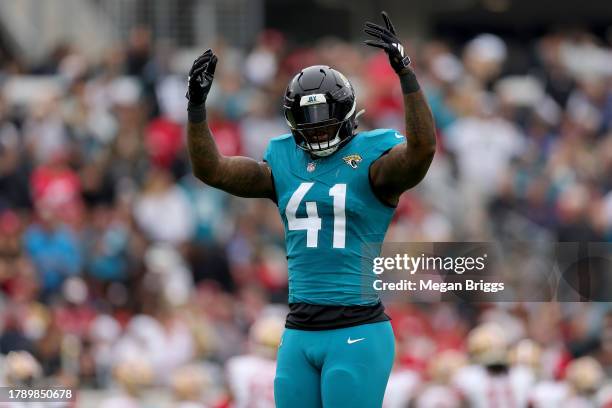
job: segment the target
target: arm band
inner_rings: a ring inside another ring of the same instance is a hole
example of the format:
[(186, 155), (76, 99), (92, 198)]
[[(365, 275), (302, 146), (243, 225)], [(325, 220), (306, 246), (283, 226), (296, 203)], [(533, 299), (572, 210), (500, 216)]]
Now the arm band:
[(420, 86), (413, 71), (409, 70), (408, 72), (404, 74), (399, 76), (403, 95), (412, 93), (418, 91), (420, 88)]
[(189, 104), (187, 109), (188, 115), (188, 121), (194, 123), (198, 123), (202, 122), (206, 120), (206, 114), (205, 105), (203, 102), (202, 104), (193, 106)]

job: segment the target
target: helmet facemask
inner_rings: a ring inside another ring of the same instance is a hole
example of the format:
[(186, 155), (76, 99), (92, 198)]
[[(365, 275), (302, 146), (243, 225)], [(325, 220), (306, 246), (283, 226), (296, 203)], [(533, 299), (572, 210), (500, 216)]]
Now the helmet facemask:
[(294, 118), (290, 110), (285, 110), (285, 118), (290, 129), (295, 139), (297, 146), (315, 156), (324, 157), (332, 154), (344, 143), (348, 141), (352, 135), (354, 127), (355, 111), (355, 104), (354, 102), (352, 108), (341, 121), (333, 116), (333, 106), (324, 102), (317, 104), (313, 104), (304, 108), (302, 118)]

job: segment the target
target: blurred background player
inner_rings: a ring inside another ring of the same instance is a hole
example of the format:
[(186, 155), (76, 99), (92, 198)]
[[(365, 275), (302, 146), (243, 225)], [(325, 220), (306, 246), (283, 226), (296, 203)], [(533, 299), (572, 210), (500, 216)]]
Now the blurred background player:
[(591, 357), (582, 357), (574, 360), (567, 366), (565, 379), (568, 389), (568, 394), (566, 398), (562, 403), (562, 406), (570, 408), (583, 408), (596, 406), (596, 395), (604, 381), (605, 375), (599, 362)]
[(516, 344), (511, 347), (509, 354), (509, 363), (514, 367), (520, 367), (531, 372), (533, 376), (538, 378), (541, 376), (542, 352), (541, 347), (534, 341), (530, 339), (521, 339)]
[(173, 374), (170, 381), (170, 386), (172, 390), (174, 398), (173, 405), (178, 408), (206, 408), (209, 406), (203, 403), (204, 395), (209, 384), (209, 379), (207, 374), (203, 367), (196, 365), (189, 365), (177, 369)]
[(411, 367), (404, 366), (399, 359), (401, 352), (401, 343), (396, 343), (396, 357), (385, 391), (383, 402), (383, 408), (405, 407), (413, 396), (421, 381), (420, 373)]
[(536, 378), (536, 382), (529, 393), (529, 407), (540, 408), (562, 406), (563, 402), (567, 397), (567, 390), (565, 385), (554, 378), (548, 378), (543, 371), (543, 357), (541, 348), (537, 343), (530, 339), (522, 339), (511, 348), (509, 359), (510, 363), (515, 369), (527, 371)]
[[(54, 387), (69, 388), (45, 379), (43, 373), (43, 368), (33, 355), (26, 351), (11, 351), (4, 358), (0, 359), (0, 387), (6, 387), (7, 391), (11, 389), (16, 390), (42, 389)], [(0, 408), (68, 408), (75, 407), (78, 399), (75, 393), (69, 401), (55, 401), (45, 402), (33, 400), (34, 401), (10, 401), (5, 397), (0, 403)], [(76, 393), (77, 390), (70, 390)]]
[(151, 365), (145, 358), (134, 356), (117, 362), (113, 369), (113, 378), (117, 389), (113, 396), (106, 399), (100, 405), (101, 408), (134, 408), (141, 407), (143, 403), (142, 399), (143, 391), (153, 383), (154, 375)]
[(226, 376), (231, 396), (231, 406), (237, 408), (274, 408), (274, 380), (276, 369), (276, 356), (281, 340), (284, 329), (284, 316), (277, 313), (272, 314), (262, 315), (251, 327), (249, 333), (249, 353), (244, 355), (236, 356), (229, 359), (226, 365)]
[(445, 350), (434, 356), (428, 365), (427, 376), (427, 380), (412, 399), (409, 406), (416, 408), (434, 408), (438, 407), (451, 408), (458, 408), (470, 406), (459, 390), (453, 386), (452, 381), (459, 370), (466, 366), (468, 362), (464, 353), (456, 350)]
[(0, 362), (1, 367), (0, 372), (3, 378), (2, 386), (11, 387), (32, 387), (36, 385), (37, 381), (41, 379), (42, 375), (42, 367), (30, 353), (26, 351), (14, 351), (7, 354)]
[(497, 323), (483, 323), (472, 330), (469, 334), (467, 340), (467, 348), (470, 364), (460, 369), (455, 373), (453, 381), (455, 385), (466, 399), (469, 406), (479, 408), (498, 406), (506, 408), (523, 407), (527, 405), (530, 391), (535, 381), (535, 376), (531, 372), (510, 365), (509, 358), (510, 347), (507, 333)]

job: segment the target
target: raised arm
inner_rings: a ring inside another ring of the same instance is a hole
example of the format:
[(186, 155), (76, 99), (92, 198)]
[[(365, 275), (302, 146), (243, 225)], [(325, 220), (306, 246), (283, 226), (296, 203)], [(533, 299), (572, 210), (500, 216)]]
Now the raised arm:
[(368, 45), (382, 49), (388, 54), (391, 65), (399, 77), (403, 95), (405, 113), (406, 143), (399, 144), (373, 163), (370, 169), (370, 177), (373, 189), (380, 198), (391, 205), (396, 205), (401, 194), (408, 189), (418, 184), (425, 176), (433, 158), (436, 144), (435, 131), (433, 116), (422, 91), (410, 66), (410, 58), (404, 54), (404, 50), (398, 39), (394, 28), (387, 14), (382, 12), (386, 27), (367, 22), (363, 31), (377, 39), (364, 41)]
[(213, 81), (217, 58), (209, 49), (195, 60), (189, 74), (187, 96), (188, 102), (188, 125), (187, 130), (188, 148), (194, 174), (199, 179), (211, 186), (241, 197), (255, 197), (275, 199), (275, 195), (271, 170), (265, 162), (261, 162), (245, 157), (227, 157), (220, 154), (214, 141), (206, 120), (205, 102)]

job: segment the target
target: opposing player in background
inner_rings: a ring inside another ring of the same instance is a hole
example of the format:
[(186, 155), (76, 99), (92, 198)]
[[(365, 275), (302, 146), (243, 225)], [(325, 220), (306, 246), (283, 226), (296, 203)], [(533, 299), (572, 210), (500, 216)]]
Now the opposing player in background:
[(230, 358), (226, 364), (226, 375), (233, 403), (232, 408), (274, 408), (274, 381), (276, 366), (276, 355), (282, 334), (284, 322), (278, 316), (270, 315), (261, 317), (252, 324), (249, 333), (249, 353)]
[(467, 340), (467, 347), (471, 364), (461, 368), (454, 374), (453, 385), (464, 395), (469, 407), (478, 408), (486, 408), (493, 407), (506, 408), (527, 407), (530, 394), (536, 380), (534, 373), (520, 366), (510, 366), (510, 346), (505, 332), (498, 324), (488, 322), (478, 326), (469, 333)]
[(466, 365), (467, 361), (463, 353), (453, 350), (446, 350), (437, 354), (429, 361), (428, 366), (427, 373), (429, 381), (423, 383), (412, 400), (410, 406), (416, 408), (465, 408), (469, 405), (459, 390), (453, 387), (451, 383), (455, 374)]
[(113, 377), (118, 389), (114, 394), (100, 403), (99, 408), (137, 408), (141, 406), (141, 397), (146, 388), (152, 385), (154, 380), (154, 374), (153, 367), (147, 359), (140, 356), (134, 356), (128, 359), (124, 359), (116, 363), (113, 370)]
[(173, 407), (178, 408), (208, 408), (208, 405), (202, 404), (203, 396), (209, 384), (210, 380), (204, 368), (200, 365), (187, 365), (175, 370), (170, 379), (170, 386), (173, 396)]
[(285, 229), (289, 279), (289, 312), (279, 350), (274, 391), (275, 402), (278, 407), (380, 407), (394, 357), (394, 335), (380, 299), (369, 283), (373, 280), (372, 259), (377, 255), (400, 195), (423, 179), (433, 158), (436, 143), (432, 114), (388, 15), (383, 12), (384, 26), (367, 22), (364, 31), (375, 39), (364, 42), (386, 52), (392, 67), (398, 75), (404, 99), (406, 136), (395, 130), (385, 129), (357, 132), (357, 110), (353, 87), (344, 75), (329, 66), (312, 66), (304, 69), (289, 82), (284, 100), (285, 117), (291, 132), (271, 140), (262, 162), (244, 157), (224, 157), (218, 152), (206, 120), (205, 102), (213, 81), (217, 58), (210, 49), (196, 59), (190, 71), (188, 86), (188, 143), (194, 174), (207, 184), (238, 196), (269, 198), (277, 204)]

